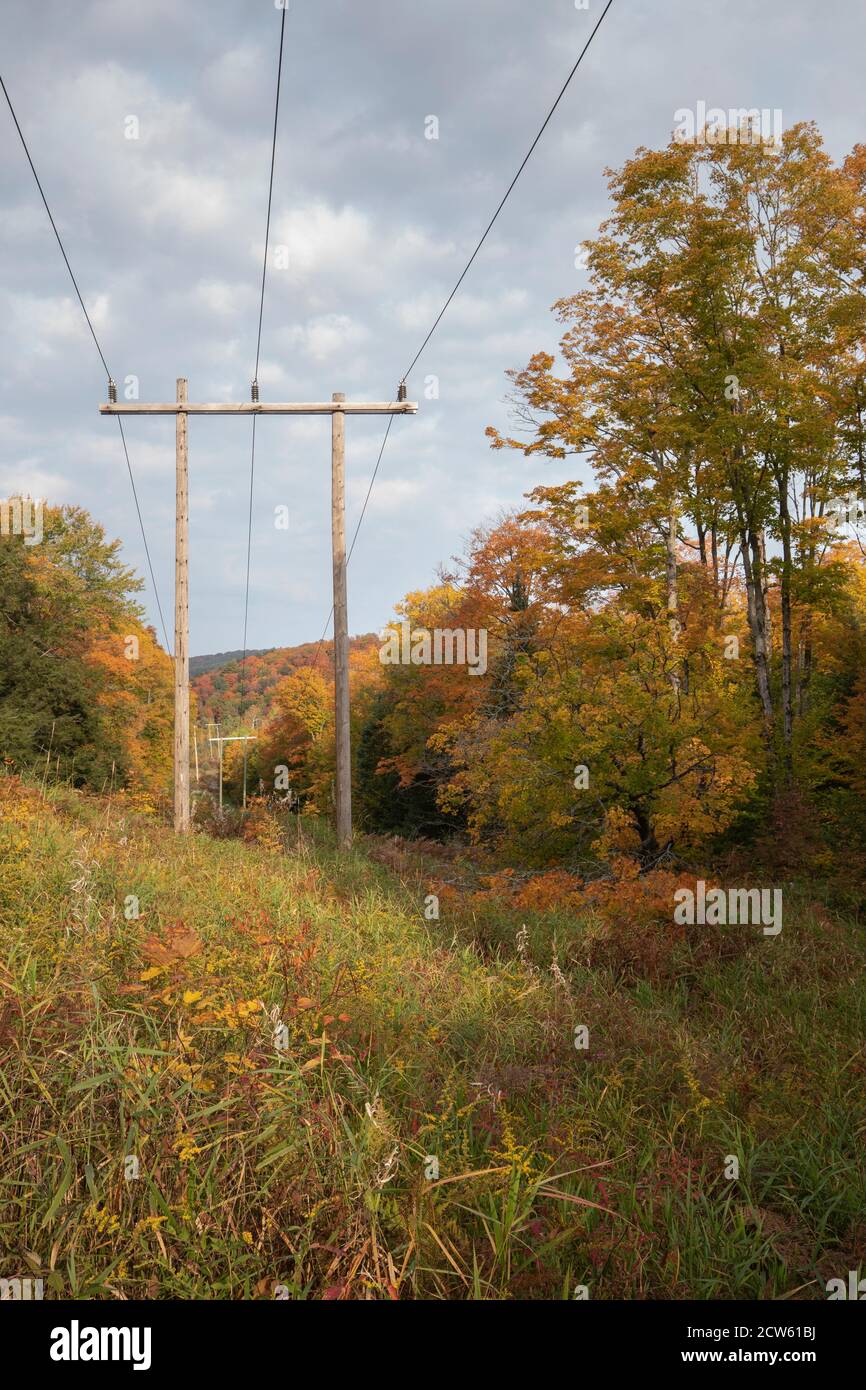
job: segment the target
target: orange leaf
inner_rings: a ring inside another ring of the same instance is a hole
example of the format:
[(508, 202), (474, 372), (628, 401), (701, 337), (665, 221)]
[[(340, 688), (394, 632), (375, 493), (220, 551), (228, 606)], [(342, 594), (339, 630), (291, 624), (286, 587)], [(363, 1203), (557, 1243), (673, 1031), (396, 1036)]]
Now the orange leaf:
[(180, 924), (176, 924), (166, 929), (164, 940), (154, 936), (147, 937), (141, 947), (143, 955), (149, 960), (161, 965), (169, 965), (197, 954), (203, 949), (203, 943), (195, 931)]

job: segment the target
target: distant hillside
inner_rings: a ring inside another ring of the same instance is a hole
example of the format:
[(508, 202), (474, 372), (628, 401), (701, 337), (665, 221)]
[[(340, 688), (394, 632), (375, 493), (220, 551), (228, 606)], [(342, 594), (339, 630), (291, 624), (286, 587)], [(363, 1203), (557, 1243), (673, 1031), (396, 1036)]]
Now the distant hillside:
[[(314, 663), (318, 652), (318, 664), (325, 675), (333, 669), (332, 641), (322, 642), (321, 652), (317, 641), (293, 647), (266, 649), (247, 653), (244, 678), (244, 717), (247, 722), (257, 715), (267, 717), (270, 709), (270, 693), (276, 685), (295, 670)], [(240, 718), (242, 652), (190, 659), (191, 683), (196, 695), (199, 725), (214, 721), (229, 727)], [(380, 640), (374, 633), (350, 638), (350, 652), (359, 651)], [(201, 662), (211, 662), (210, 666), (200, 667)], [(194, 668), (194, 662), (199, 664), (198, 672)]]
[[(232, 651), (191, 657), (189, 661), (189, 670), (191, 679), (228, 664), (243, 657), (243, 650)], [(255, 656), (261, 656), (275, 649), (260, 649), (254, 652), (248, 652), (246, 657)]]

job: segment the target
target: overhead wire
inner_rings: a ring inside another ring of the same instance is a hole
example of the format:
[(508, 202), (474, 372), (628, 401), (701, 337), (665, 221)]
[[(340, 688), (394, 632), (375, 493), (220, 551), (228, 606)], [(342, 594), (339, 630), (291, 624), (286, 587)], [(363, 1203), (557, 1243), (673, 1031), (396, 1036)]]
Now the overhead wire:
[[(253, 389), (254, 400), (258, 395), (258, 381), (268, 254), (269, 232), (271, 216), (283, 53), (287, 6), (282, 7), (276, 89), (270, 163), (266, 224), (263, 256)], [(256, 426), (257, 418), (254, 413), (252, 420), (247, 550), (243, 634), (243, 650), (240, 675), (239, 712), (242, 718), (244, 710), (247, 649), (252, 524), (255, 466)]]
[[(23, 132), (4, 80), (0, 74), (0, 84), (21, 143), (29, 164), (40, 195), (92, 338), (111, 386), (115, 383), (75, 276)], [(167, 651), (171, 651), (157, 586), (126, 439), (121, 418), (116, 416), (144, 548), (145, 554)]]
[[(601, 13), (511, 181), (447, 298), (400, 380), (402, 386), (424, 352), (470, 270), (569, 87), (614, 0), (608, 0)], [(347, 558), (348, 563), (364, 519), (394, 419), (392, 414), (388, 422)], [(333, 615), (332, 606), (316, 651), (313, 664), (317, 664), (324, 640)]]

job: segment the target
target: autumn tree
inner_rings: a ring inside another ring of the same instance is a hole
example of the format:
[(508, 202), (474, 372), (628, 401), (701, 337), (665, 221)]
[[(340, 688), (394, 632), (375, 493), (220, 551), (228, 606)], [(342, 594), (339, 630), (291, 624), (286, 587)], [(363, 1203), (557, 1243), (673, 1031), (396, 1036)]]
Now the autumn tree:
[[(710, 572), (721, 609), (727, 604), (733, 562), (742, 572), (755, 683), (768, 743), (781, 747), (781, 765), (790, 775), (794, 724), (811, 677), (810, 614), (827, 592), (826, 550), (835, 541), (821, 521), (828, 499), (844, 485), (859, 447), (859, 362), (864, 320), (863, 157), (857, 153), (839, 169), (830, 163), (814, 126), (802, 124), (785, 133), (780, 151), (749, 140), (641, 151), (610, 179), (613, 210), (599, 237), (587, 244), (591, 288), (558, 303), (566, 376), (559, 375), (553, 355), (539, 352), (514, 378), (518, 414), (533, 428), (530, 443), (491, 432), (494, 445), (555, 457), (583, 455), (595, 473), (595, 542), (611, 551), (613, 580), (637, 590), (647, 566), (664, 577), (666, 611), (681, 631), (678, 545), (691, 545)], [(807, 659), (795, 661), (797, 620)], [(834, 369), (840, 358), (846, 366), (841, 384)], [(774, 604), (782, 631), (774, 636)]]
[(120, 542), (107, 540), (102, 528), (79, 507), (45, 508), (42, 541), (30, 547), (20, 535), (0, 539), (0, 584), (4, 597), (0, 626), (0, 744), (5, 758), (23, 769), (50, 758), (64, 778), (99, 787), (112, 778), (118, 786), (126, 781), (153, 791), (164, 791), (170, 774), (173, 683), (170, 660), (159, 647), (152, 629), (146, 628), (136, 596), (143, 584), (120, 559)]

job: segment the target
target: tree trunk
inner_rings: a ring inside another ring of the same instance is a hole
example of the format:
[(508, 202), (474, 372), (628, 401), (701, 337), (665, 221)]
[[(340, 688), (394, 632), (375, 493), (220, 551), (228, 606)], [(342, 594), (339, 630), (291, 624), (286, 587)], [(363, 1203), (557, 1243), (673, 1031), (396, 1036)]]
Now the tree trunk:
[(804, 716), (809, 709), (811, 680), (813, 663), (813, 651), (811, 629), (811, 614), (806, 614), (803, 620), (801, 640), (799, 646), (797, 709), (798, 717)]
[(762, 528), (757, 536), (758, 552), (760, 564), (762, 607), (768, 660), (772, 661), (773, 646), (772, 615), (769, 600), (769, 587), (768, 568), (766, 554), (766, 531)]
[(755, 665), (757, 687), (765, 725), (768, 730), (772, 726), (774, 713), (770, 683), (768, 646), (766, 632), (764, 592), (760, 564), (760, 551), (757, 535), (741, 521), (741, 552), (747, 596), (747, 608)]
[(633, 802), (631, 808), (636, 827), (641, 838), (639, 853), (639, 860), (644, 867), (658, 857), (660, 849), (655, 833), (654, 828), (642, 806)]
[[(677, 518), (676, 508), (672, 506), (669, 512), (666, 535), (666, 575), (667, 609), (671, 633), (677, 648), (681, 627), (679, 620), (678, 587), (678, 571), (676, 550)], [(678, 690), (682, 688), (687, 692), (687, 677), (684, 671), (681, 675), (674, 669), (670, 676), (673, 687)]]
[(792, 772), (793, 696), (791, 588), (792, 574), (791, 529), (788, 499), (788, 467), (783, 467), (777, 474), (779, 498), (779, 515), (783, 554), (781, 581), (782, 647), (782, 692), (785, 772), (787, 780), (791, 780)]

